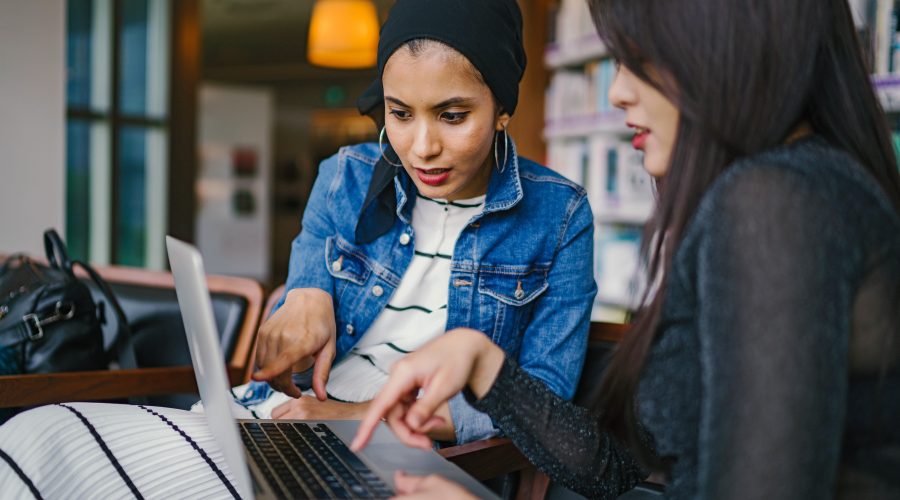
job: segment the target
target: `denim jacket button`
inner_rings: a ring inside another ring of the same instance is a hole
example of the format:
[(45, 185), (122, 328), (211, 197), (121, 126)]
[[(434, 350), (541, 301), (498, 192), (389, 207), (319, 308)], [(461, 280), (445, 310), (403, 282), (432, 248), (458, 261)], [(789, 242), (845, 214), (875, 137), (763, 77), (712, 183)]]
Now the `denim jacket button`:
[(340, 272), (342, 268), (342, 264), (340, 260), (337, 260), (332, 262), (331, 268), (333, 272)]
[(354, 328), (352, 324), (347, 324), (345, 330), (347, 334), (352, 336), (354, 333)]
[(520, 300), (525, 296), (525, 292), (520, 288), (514, 292), (514, 296), (515, 298)]
[(405, 246), (406, 245), (410, 242), (410, 235), (407, 233), (402, 233), (399, 238), (399, 240), (400, 244)]
[(379, 297), (383, 295), (384, 291), (382, 287), (378, 285), (375, 285), (372, 289), (372, 293), (375, 297)]

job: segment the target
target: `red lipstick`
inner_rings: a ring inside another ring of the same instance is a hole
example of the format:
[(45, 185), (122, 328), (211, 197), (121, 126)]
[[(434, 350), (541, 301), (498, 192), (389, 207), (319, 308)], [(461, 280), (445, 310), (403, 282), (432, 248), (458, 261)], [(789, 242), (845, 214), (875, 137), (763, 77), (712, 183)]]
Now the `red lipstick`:
[(642, 127), (629, 123), (626, 125), (634, 130), (634, 134), (632, 140), (632, 146), (637, 150), (643, 150), (646, 144), (647, 139), (650, 133), (649, 129)]
[(645, 146), (646, 141), (650, 131), (642, 131), (644, 132), (639, 132), (634, 135), (632, 139), (632, 144), (635, 149), (639, 150), (643, 150)]
[(446, 182), (450, 175), (450, 169), (429, 169), (425, 170), (416, 168), (416, 175), (421, 182), (430, 186), (439, 186)]

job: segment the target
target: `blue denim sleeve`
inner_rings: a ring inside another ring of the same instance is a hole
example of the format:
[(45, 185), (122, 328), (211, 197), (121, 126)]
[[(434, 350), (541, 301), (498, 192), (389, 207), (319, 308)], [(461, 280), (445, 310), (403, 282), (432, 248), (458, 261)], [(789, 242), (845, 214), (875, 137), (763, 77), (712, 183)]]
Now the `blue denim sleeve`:
[(285, 294), (273, 309), (273, 313), (283, 304), (288, 291), (298, 288), (319, 288), (333, 295), (333, 279), (326, 269), (325, 256), (325, 239), (333, 233), (334, 225), (329, 206), (334, 206), (331, 202), (339, 183), (341, 166), (338, 153), (322, 162), (303, 216), (301, 233), (293, 240), (290, 257), (288, 277), (286, 281)]
[(491, 418), (485, 413), (480, 412), (474, 409), (466, 400), (463, 393), (458, 393), (452, 398), (448, 402), (452, 420), (454, 425), (456, 437), (459, 444), (495, 437), (500, 431), (496, 429)]
[(593, 275), (593, 214), (584, 194), (573, 198), (567, 222), (561, 229), (560, 243), (548, 276), (548, 290), (537, 299), (532, 317), (524, 333), (518, 360), (519, 365), (532, 376), (542, 381), (555, 393), (569, 401), (574, 395), (585, 359), (592, 304), (597, 290)]

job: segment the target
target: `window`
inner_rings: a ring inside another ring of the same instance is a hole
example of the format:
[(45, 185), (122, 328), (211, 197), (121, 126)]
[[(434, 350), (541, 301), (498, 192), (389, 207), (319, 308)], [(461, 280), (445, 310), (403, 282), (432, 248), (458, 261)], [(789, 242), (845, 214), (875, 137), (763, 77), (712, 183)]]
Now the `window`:
[(164, 264), (164, 237), (166, 229), (167, 205), (166, 195), (169, 118), (168, 113), (170, 0), (69, 0), (67, 4), (67, 198), (66, 203), (68, 244), (73, 257), (103, 264), (109, 263), (161, 269)]

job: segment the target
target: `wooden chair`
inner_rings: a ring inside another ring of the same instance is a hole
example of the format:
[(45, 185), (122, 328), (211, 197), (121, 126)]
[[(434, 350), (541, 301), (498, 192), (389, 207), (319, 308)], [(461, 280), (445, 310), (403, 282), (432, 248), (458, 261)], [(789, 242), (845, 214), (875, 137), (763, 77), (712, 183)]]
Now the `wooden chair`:
[[(88, 401), (121, 399), (137, 396), (156, 396), (176, 394), (197, 394), (197, 388), (174, 292), (174, 282), (171, 273), (112, 266), (97, 268), (98, 273), (111, 285), (123, 307), (133, 330), (139, 369), (0, 376), (0, 408), (19, 407), (70, 401)], [(258, 326), (263, 294), (260, 285), (251, 279), (221, 276), (208, 276), (207, 281), (213, 299), (216, 321), (222, 335), (229, 335), (226, 353), (229, 358), (229, 379), (232, 384), (240, 384), (249, 379), (251, 352)], [(175, 338), (183, 342), (176, 357), (187, 361), (173, 364), (166, 361), (172, 359), (172, 346), (159, 341)]]

